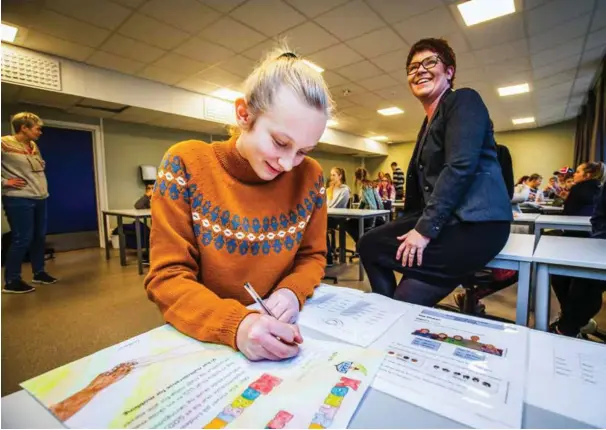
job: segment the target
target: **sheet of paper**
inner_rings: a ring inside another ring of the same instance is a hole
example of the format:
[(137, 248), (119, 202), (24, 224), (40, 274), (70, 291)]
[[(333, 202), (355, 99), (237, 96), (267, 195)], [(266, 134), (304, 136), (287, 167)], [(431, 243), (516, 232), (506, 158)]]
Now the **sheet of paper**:
[(387, 353), (372, 387), (376, 389), (467, 425), (480, 428), (520, 428), (523, 408), (523, 393), (526, 363), (527, 341), (527, 329), (513, 325), (500, 323), (429, 308), (416, 306), (405, 315), (381, 338), (371, 346)]
[(233, 428), (250, 428), (250, 419), (267, 420), (260, 425), (276, 425), (285, 420), (286, 413), (291, 414), (291, 425), (302, 426), (307, 419), (306, 427), (311, 423), (321, 404), (316, 397), (311, 396), (303, 403), (298, 393), (324, 389), (332, 392), (324, 385), (334, 381), (333, 388), (340, 383), (333, 376), (355, 377), (359, 384), (337, 405), (340, 413), (333, 412), (334, 426), (341, 427), (349, 421), (382, 360), (382, 353), (370, 353), (350, 345), (306, 339), (297, 357), (279, 362), (250, 362), (240, 354), (227, 347), (200, 343), (166, 325), (27, 381), (21, 385), (69, 428)]
[(323, 289), (318, 287), (312, 298), (308, 299), (299, 318), (299, 324), (345, 342), (366, 347), (382, 335), (410, 308), (408, 304), (396, 301), (377, 294), (365, 293), (353, 289), (329, 287)]
[(546, 410), (569, 417), (599, 428), (606, 428), (606, 415), (604, 401), (606, 397), (606, 345), (531, 330), (529, 337), (529, 362), (526, 395), (526, 402)]

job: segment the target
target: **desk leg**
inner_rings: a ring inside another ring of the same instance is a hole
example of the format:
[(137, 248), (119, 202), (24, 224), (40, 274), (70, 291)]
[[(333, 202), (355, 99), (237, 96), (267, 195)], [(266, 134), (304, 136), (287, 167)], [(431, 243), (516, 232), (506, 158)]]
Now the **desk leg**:
[(140, 275), (143, 274), (142, 255), (141, 231), (141, 224), (140, 219), (139, 217), (135, 217), (135, 224), (136, 240), (137, 250), (138, 270)]
[(516, 324), (526, 326), (528, 326), (528, 318), (530, 294), (531, 263), (527, 262), (522, 262), (519, 267), (518, 280), (516, 319)]
[(543, 331), (547, 331), (549, 322), (549, 317), (550, 281), (548, 266), (544, 264), (537, 264), (537, 278), (535, 294), (535, 329)]
[[(360, 217), (359, 220), (359, 226), (358, 245), (360, 241), (360, 240), (364, 233), (364, 218)], [(359, 257), (359, 281), (363, 281), (364, 279), (364, 272), (363, 265), (361, 259), (361, 257)]]
[(111, 238), (111, 234), (109, 230), (108, 219), (108, 215), (104, 212), (102, 212), (102, 221), (103, 237), (105, 244), (105, 250), (106, 260), (110, 260), (110, 250)]
[(534, 234), (535, 238), (534, 243), (534, 249), (536, 250), (541, 234), (542, 230), (540, 227), (536, 227), (535, 225)]
[(119, 239), (120, 249), (120, 260), (121, 266), (126, 266), (126, 254), (125, 247), (126, 249), (125, 237), (123, 227), (123, 217), (120, 215), (117, 216), (118, 224)]
[(339, 222), (339, 260), (342, 265), (346, 262), (346, 223), (344, 219), (340, 219)]

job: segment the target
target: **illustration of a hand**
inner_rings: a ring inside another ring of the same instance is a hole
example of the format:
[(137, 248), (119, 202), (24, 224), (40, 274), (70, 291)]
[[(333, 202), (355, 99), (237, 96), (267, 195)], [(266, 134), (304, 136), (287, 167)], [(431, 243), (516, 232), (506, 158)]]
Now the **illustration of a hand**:
[(88, 386), (91, 390), (98, 391), (102, 390), (107, 387), (120, 380), (130, 373), (133, 369), (137, 362), (126, 362), (115, 366), (112, 370), (99, 374)]

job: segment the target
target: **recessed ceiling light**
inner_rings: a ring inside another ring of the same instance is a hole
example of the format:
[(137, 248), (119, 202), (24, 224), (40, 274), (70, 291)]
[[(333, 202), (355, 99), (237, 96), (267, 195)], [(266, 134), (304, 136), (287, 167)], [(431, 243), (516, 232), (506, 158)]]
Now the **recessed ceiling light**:
[(336, 120), (332, 120), (332, 119), (327, 121), (327, 125), (328, 127), (332, 127), (338, 125), (338, 122)]
[(376, 136), (368, 137), (371, 139), (377, 141), (387, 141), (389, 138), (386, 136), (382, 135), (380, 136)]
[(14, 42), (16, 35), (18, 31), (18, 28), (13, 26), (2, 23), (1, 26), (2, 33), (1, 36), (1, 40), (7, 42)]
[(514, 0), (472, 0), (462, 3), (457, 6), (467, 26), (471, 26), (483, 22), (507, 15), (515, 12), (515, 7)]
[(529, 92), (530, 91), (529, 84), (527, 83), (523, 83), (525, 84), (522, 84), (510, 86), (498, 88), (498, 92), (500, 96), (507, 96), (520, 94)]
[(520, 118), (512, 119), (512, 123), (515, 125), (518, 125), (532, 123), (536, 122), (534, 117), (523, 117), (525, 118)]
[(388, 107), (390, 108), (381, 109), (377, 110), (378, 113), (385, 116), (397, 115), (398, 114), (403, 114), (404, 112), (403, 110), (397, 107)]
[(321, 73), (325, 70), (324, 69), (312, 62), (304, 59), (303, 62), (311, 68), (320, 73)]
[(244, 94), (240, 92), (226, 88), (221, 88), (219, 89), (214, 91), (209, 94), (213, 96), (225, 100), (234, 101), (239, 98), (243, 98)]

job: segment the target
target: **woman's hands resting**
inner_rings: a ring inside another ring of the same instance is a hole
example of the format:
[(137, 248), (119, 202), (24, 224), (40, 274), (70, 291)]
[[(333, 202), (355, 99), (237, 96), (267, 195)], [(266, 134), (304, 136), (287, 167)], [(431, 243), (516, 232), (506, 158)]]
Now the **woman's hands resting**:
[(236, 346), (246, 357), (252, 361), (257, 361), (265, 359), (277, 361), (289, 358), (295, 356), (299, 353), (299, 346), (303, 341), (298, 326), (280, 321), (270, 316), (257, 313), (247, 315), (239, 326), (236, 337)]

